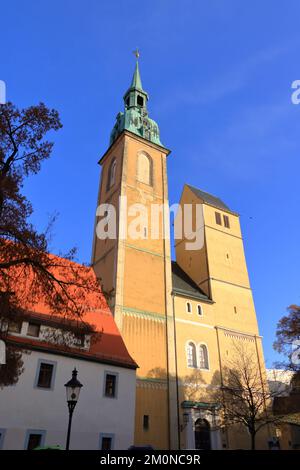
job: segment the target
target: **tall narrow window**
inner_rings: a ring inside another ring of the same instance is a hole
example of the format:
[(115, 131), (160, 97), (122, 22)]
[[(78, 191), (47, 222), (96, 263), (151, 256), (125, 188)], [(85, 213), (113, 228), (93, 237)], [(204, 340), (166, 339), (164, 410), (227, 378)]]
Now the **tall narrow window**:
[(196, 347), (194, 343), (190, 342), (189, 342), (187, 346), (187, 363), (188, 367), (191, 367), (196, 368), (197, 366)]
[(149, 428), (149, 415), (144, 415), (143, 418), (143, 428), (144, 430), (148, 430)]
[(117, 375), (112, 373), (106, 373), (105, 376), (105, 385), (104, 394), (106, 397), (115, 398), (116, 398), (117, 390)]
[(153, 167), (152, 169), (153, 164), (152, 160), (150, 156), (144, 152), (140, 152), (138, 155), (137, 164), (137, 180), (140, 182), (150, 185), (152, 185), (152, 177)]
[(197, 312), (199, 316), (202, 316), (203, 314), (202, 307), (199, 303), (197, 306)]
[(116, 176), (116, 159), (113, 159), (109, 167), (107, 181), (107, 185), (106, 189), (108, 190), (115, 184)]
[(187, 302), (186, 305), (186, 309), (187, 313), (192, 313), (192, 307), (190, 302)]
[(230, 224), (229, 217), (227, 215), (223, 215), (224, 225), (226, 228), (230, 228)]
[(137, 102), (138, 106), (139, 106), (143, 107), (144, 105), (144, 100), (142, 96), (138, 95), (137, 98)]
[(202, 369), (208, 369), (209, 367), (208, 360), (208, 356), (207, 347), (203, 344), (202, 343), (199, 347), (199, 368)]
[(221, 225), (222, 225), (222, 223), (221, 214), (219, 212), (215, 212), (215, 216), (216, 224)]

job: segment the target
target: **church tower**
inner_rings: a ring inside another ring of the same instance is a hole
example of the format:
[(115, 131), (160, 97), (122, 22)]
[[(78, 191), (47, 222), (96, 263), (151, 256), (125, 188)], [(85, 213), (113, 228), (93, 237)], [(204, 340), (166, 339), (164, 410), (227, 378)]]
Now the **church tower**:
[[(143, 89), (137, 60), (131, 85), (124, 95), (124, 111), (118, 113), (110, 138), (110, 146), (99, 162), (102, 168), (98, 200), (98, 205), (109, 204), (116, 210), (116, 232), (114, 238), (94, 235), (92, 262), (97, 276), (100, 280), (104, 291), (108, 296), (111, 309), (130, 354), (138, 362), (136, 401), (135, 445), (145, 445), (150, 444), (159, 449), (178, 448), (177, 403), (175, 377), (174, 326), (171, 291), (172, 287), (170, 249), (168, 202), (168, 191), (166, 162), (169, 151), (161, 142), (158, 125), (148, 115), (148, 93)], [(150, 219), (152, 205), (160, 208), (158, 216), (159, 224), (154, 228)], [(100, 211), (96, 223), (108, 214)], [(139, 222), (134, 222), (143, 205), (143, 216), (139, 216)], [(156, 236), (151, 237), (152, 230), (156, 231)]]
[[(95, 235), (93, 246), (92, 264), (130, 354), (138, 364), (136, 398), (135, 446), (151, 445), (156, 449), (232, 449), (248, 448), (249, 435), (238, 427), (221, 427), (220, 403), (215, 401), (214, 391), (222, 387), (226, 368), (242, 350), (251, 354), (263, 389), (266, 383), (262, 339), (259, 333), (252, 293), (249, 281), (238, 214), (230, 209), (222, 200), (190, 185), (184, 186), (174, 226), (176, 261), (171, 262), (168, 191), (166, 162), (170, 151), (161, 143), (158, 125), (148, 115), (148, 93), (143, 89), (137, 60), (132, 81), (124, 96), (124, 111), (118, 113), (110, 138), (110, 146), (99, 162), (102, 168), (99, 192)], [(259, 433), (260, 448), (264, 448), (271, 431), (267, 428)], [(180, 219), (183, 232), (177, 231), (177, 223)], [(196, 246), (191, 239), (191, 235), (195, 235)], [(122, 390), (126, 394), (126, 384)]]

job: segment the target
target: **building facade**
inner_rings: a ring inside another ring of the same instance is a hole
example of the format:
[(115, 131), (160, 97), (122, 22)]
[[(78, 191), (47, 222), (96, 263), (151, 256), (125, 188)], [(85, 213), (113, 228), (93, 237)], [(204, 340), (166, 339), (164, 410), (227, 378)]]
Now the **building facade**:
[(29, 312), (21, 324), (10, 324), (6, 343), (22, 349), (23, 370), (15, 385), (3, 387), (0, 391), (0, 450), (21, 450), (32, 449), (38, 446), (44, 447), (55, 446), (65, 449), (69, 417), (65, 385), (71, 378), (72, 372), (76, 367), (82, 387), (77, 405), (74, 410), (70, 445), (71, 450), (127, 449), (133, 444), (134, 436), (136, 373), (137, 365), (128, 353), (119, 331), (103, 297), (100, 310), (89, 312), (84, 318), (85, 322), (95, 327), (96, 339), (87, 334), (78, 338), (71, 333), (67, 343), (59, 341), (61, 331), (62, 319), (56, 318), (38, 305), (34, 311)]
[[(212, 390), (221, 386), (223, 367), (234, 351), (234, 343), (247, 344), (255, 356), (263, 382), (265, 375), (263, 352), (248, 275), (238, 215), (217, 198), (189, 185), (184, 187), (175, 224), (184, 226), (186, 218), (190, 218), (191, 230), (200, 242), (190, 249), (190, 234), (185, 232), (175, 239), (176, 261), (171, 261), (167, 171), (167, 158), (170, 152), (161, 142), (158, 125), (149, 116), (147, 107), (148, 95), (143, 89), (137, 62), (132, 82), (124, 97), (124, 112), (118, 114), (110, 139), (110, 146), (100, 161), (102, 169), (100, 182), (95, 235), (93, 245), (92, 264), (104, 290), (110, 297), (110, 307), (130, 354), (139, 365), (137, 377), (135, 428), (135, 445), (151, 445), (158, 449), (233, 448), (248, 448), (248, 437), (241, 432), (221, 429), (218, 418), (217, 405), (212, 399)], [(116, 229), (110, 229), (111, 206), (116, 213)], [(261, 448), (267, 447), (267, 436), (261, 439)], [(190, 208), (190, 215), (186, 215), (184, 207)]]

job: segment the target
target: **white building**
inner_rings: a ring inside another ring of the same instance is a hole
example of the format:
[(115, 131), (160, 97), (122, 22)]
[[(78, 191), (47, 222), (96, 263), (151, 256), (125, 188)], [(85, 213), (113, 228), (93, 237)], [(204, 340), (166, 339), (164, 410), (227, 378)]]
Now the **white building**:
[(59, 328), (59, 319), (44, 313), (33, 313), (19, 326), (12, 324), (7, 342), (27, 349), (23, 352), (24, 371), (20, 376), (17, 384), (0, 389), (0, 449), (9, 450), (27, 449), (39, 446), (59, 446), (65, 448), (69, 414), (67, 405), (65, 383), (70, 380), (75, 366), (78, 372), (78, 379), (83, 385), (73, 416), (70, 449), (126, 449), (133, 444), (136, 377), (136, 364), (130, 356), (109, 310), (89, 313), (88, 322), (95, 325), (101, 336), (93, 343), (87, 335), (68, 348), (45, 340), (45, 330)]
[(288, 396), (290, 391), (290, 383), (294, 373), (293, 371), (280, 369), (266, 369), (267, 378), (269, 387), (272, 394), (273, 393), (282, 396)]

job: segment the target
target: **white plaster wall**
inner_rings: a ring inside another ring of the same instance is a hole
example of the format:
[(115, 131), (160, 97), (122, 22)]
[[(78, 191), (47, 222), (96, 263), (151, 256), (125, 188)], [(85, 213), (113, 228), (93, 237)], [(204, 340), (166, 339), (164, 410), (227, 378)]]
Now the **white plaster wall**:
[[(73, 368), (78, 369), (78, 378), (83, 385), (73, 418), (70, 449), (99, 449), (99, 437), (100, 433), (114, 434), (114, 449), (125, 449), (133, 444), (135, 400), (135, 370), (129, 369), (46, 353), (33, 351), (23, 355), (25, 369), (16, 385), (0, 389), (0, 428), (6, 430), (2, 449), (24, 449), (26, 433), (28, 429), (46, 430), (45, 445), (56, 445), (65, 446), (68, 421), (68, 412), (66, 400), (66, 393), (64, 385), (71, 377)], [(35, 383), (38, 361), (43, 359), (57, 363), (53, 390), (35, 388)], [(103, 396), (104, 386), (104, 371), (110, 371), (118, 374), (118, 381), (117, 398), (108, 398)]]

